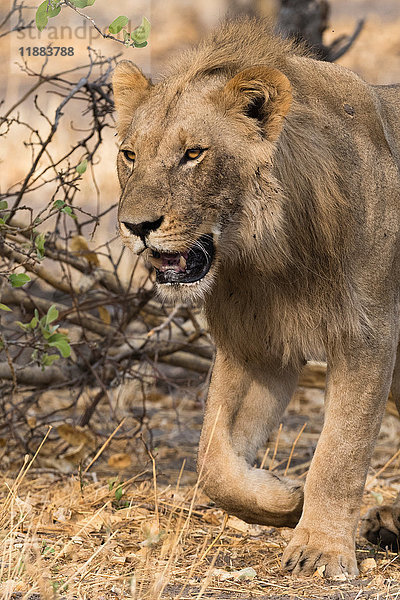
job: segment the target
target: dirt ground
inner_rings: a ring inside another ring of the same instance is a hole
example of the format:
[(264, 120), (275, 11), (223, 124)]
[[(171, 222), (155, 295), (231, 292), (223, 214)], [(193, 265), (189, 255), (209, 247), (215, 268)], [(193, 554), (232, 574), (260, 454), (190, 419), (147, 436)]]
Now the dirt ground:
[[(152, 389), (147, 395), (145, 414), (134, 390), (110, 391), (111, 404), (105, 401), (97, 408), (95, 427), (100, 434), (94, 440), (92, 431), (73, 426), (74, 414), (64, 413), (64, 421), (55, 423), (36, 456), (19, 455), (10, 440), (0, 438), (1, 485), (0, 492), (0, 598), (7, 600), (48, 600), (56, 598), (95, 600), (146, 600), (203, 598), (252, 600), (259, 599), (393, 599), (400, 598), (400, 557), (357, 538), (357, 553), (362, 575), (354, 581), (327, 582), (319, 571), (310, 579), (295, 579), (280, 571), (280, 557), (292, 530), (248, 525), (216, 508), (196, 485), (195, 464), (205, 390), (205, 381), (193, 377), (190, 386), (184, 381), (178, 394)], [(351, 51), (339, 61), (373, 83), (392, 83), (400, 80), (400, 5), (398, 0), (332, 0), (331, 28), (326, 41), (352, 31), (358, 18), (366, 17), (365, 27)], [(298, 391), (270, 445), (259, 453), (259, 465), (296, 477), (305, 478), (323, 422), (323, 391), (303, 388)], [(197, 40), (223, 13), (224, 3), (206, 0), (200, 5), (190, 0), (141, 2), (137, 11), (151, 15), (154, 39), (139, 60), (155, 77), (172, 52)], [(384, 419), (368, 477), (362, 510), (391, 501), (400, 490), (399, 418), (388, 412)], [(1, 81), (8, 106), (24, 84), (12, 67), (14, 46), (0, 40), (2, 53), (10, 59), (2, 62)], [(98, 182), (103, 191), (102, 203), (118, 196), (114, 167), (98, 166)], [(111, 438), (106, 419), (111, 411), (135, 431), (138, 420), (144, 426), (131, 440), (117, 433)], [(54, 403), (55, 410), (68, 405), (71, 390), (60, 390), (56, 396), (44, 393), (30, 416), (37, 419), (42, 404)], [(23, 160), (5, 175), (11, 184), (24, 170)], [(19, 152), (17, 141), (0, 151), (2, 160)], [(100, 448), (101, 454), (88, 469), (88, 457), (94, 457), (94, 448)], [(114, 142), (110, 141), (108, 160), (113, 160)], [(266, 1), (266, 11), (275, 9)], [(103, 52), (111, 51), (102, 43)], [(83, 462), (87, 472), (78, 467)]]

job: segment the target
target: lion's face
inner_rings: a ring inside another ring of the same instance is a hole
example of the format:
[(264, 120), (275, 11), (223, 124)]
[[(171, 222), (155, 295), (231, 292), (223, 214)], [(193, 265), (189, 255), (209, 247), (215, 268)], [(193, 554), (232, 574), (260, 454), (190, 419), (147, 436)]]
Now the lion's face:
[(240, 165), (231, 148), (230, 141), (225, 135), (223, 144), (215, 134), (215, 123), (219, 121), (215, 108), (204, 99), (197, 99), (196, 106), (184, 95), (172, 110), (168, 119), (163, 115), (155, 115), (151, 96), (134, 116), (131, 131), (122, 143), (118, 158), (118, 169), (122, 190), (119, 212), (119, 229), (124, 243), (134, 252), (138, 253), (147, 248), (147, 257), (156, 269), (157, 284), (176, 292), (178, 288), (197, 288), (196, 293), (209, 286), (216, 268), (219, 239), (240, 202), (237, 194)]
[[(228, 259), (232, 248), (229, 243), (239, 225), (244, 198), (262, 155), (264, 165), (270, 162), (277, 126), (281, 126), (266, 109), (271, 90), (250, 89), (250, 81), (261, 86), (254, 69), (248, 69), (245, 78), (242, 72), (227, 83), (211, 77), (192, 83), (179, 93), (173, 93), (166, 82), (153, 87), (131, 62), (123, 61), (117, 68), (113, 81), (117, 108), (119, 112), (119, 132), (122, 139), (117, 163), (122, 192), (119, 207), (119, 229), (123, 242), (135, 253), (143, 253), (156, 269), (156, 280), (161, 293), (172, 300), (188, 300), (201, 298), (211, 289), (220, 261)], [(263, 120), (270, 123), (269, 134), (265, 134)], [(265, 69), (270, 77), (272, 70)]]

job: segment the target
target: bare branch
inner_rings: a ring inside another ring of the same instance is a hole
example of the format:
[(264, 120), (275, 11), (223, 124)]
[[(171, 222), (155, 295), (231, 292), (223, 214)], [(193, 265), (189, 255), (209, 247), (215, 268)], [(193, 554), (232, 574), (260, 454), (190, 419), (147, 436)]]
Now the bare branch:
[(82, 17), (89, 21), (92, 25), (95, 30), (105, 39), (110, 39), (121, 44), (125, 46), (125, 42), (111, 34), (106, 34), (98, 27), (93, 19), (84, 13), (70, 2), (68, 0), (64, 0), (64, 4), (73, 10)]
[(8, 379), (12, 380), (15, 374), (16, 381), (19, 383), (33, 386), (42, 387), (50, 384), (59, 383), (67, 383), (71, 378), (67, 377), (64, 371), (57, 367), (47, 367), (44, 371), (39, 367), (26, 367), (19, 369), (15, 369), (15, 373), (13, 374), (7, 361), (0, 364), (0, 379)]
[[(9, 12), (5, 15), (4, 19), (0, 23), (0, 38), (22, 30), (30, 29), (34, 23), (33, 19), (26, 23), (23, 17), (23, 10), (25, 7), (23, 2), (19, 3), (17, 0), (13, 0), (12, 6)], [(1, 31), (2, 28), (6, 27), (7, 24), (16, 13), (18, 15), (18, 19), (16, 24), (12, 28)]]
[[(112, 90), (109, 78), (116, 57), (104, 58), (89, 49), (89, 63), (48, 75), (46, 63), (36, 74), (26, 63), (22, 69), (32, 80), (31, 84), (0, 117), (2, 141), (6, 143), (17, 134), (31, 154), (31, 159), (22, 178), (0, 192), (0, 299), (11, 311), (1, 311), (0, 376), (0, 411), (3, 431), (27, 453), (44, 426), (65, 418), (65, 414), (76, 423), (95, 424), (103, 431), (115, 428), (113, 421), (116, 414), (113, 390), (133, 381), (139, 382), (142, 390), (143, 415), (146, 414), (145, 400), (147, 387), (164, 385), (173, 390), (178, 384), (175, 377), (177, 366), (192, 379), (208, 374), (213, 358), (212, 345), (201, 325), (196, 311), (184, 306), (168, 309), (155, 298), (150, 273), (138, 287), (135, 261), (131, 273), (126, 275), (121, 247), (107, 232), (104, 244), (92, 248), (91, 235), (116, 206), (101, 197), (102, 188), (96, 181), (104, 128), (114, 127)], [(52, 402), (50, 406), (37, 402), (42, 392), (51, 388), (69, 393), (69, 404)], [(79, 189), (83, 178), (96, 198), (95, 214), (84, 202)], [(30, 274), (31, 282), (21, 288), (12, 288), (9, 277), (23, 270)], [(44, 108), (43, 96), (49, 93), (60, 96), (57, 109), (51, 113)], [(71, 133), (67, 148), (60, 150), (56, 135), (65, 128)], [(22, 103), (32, 114), (25, 121), (17, 112)], [(104, 420), (104, 407), (99, 408), (104, 399), (108, 399), (110, 417)], [(87, 162), (87, 174), (78, 173), (77, 166), (84, 158)], [(32, 404), (39, 423), (33, 426), (29, 417)], [(137, 424), (138, 431), (146, 427), (144, 416)], [(78, 402), (83, 392), (90, 399), (83, 404)], [(73, 124), (77, 107), (81, 117), (79, 123)], [(62, 339), (64, 347), (53, 345)]]

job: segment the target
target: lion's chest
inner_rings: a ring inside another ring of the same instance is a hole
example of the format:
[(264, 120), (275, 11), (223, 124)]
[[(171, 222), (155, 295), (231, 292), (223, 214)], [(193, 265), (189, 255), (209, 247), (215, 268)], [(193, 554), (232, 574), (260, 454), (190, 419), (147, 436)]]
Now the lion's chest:
[(261, 278), (249, 277), (242, 273), (237, 277), (229, 275), (219, 280), (206, 304), (206, 314), (211, 332), (217, 347), (229, 355), (244, 361), (263, 365), (268, 356), (272, 355), (284, 360), (297, 362), (306, 359), (321, 359), (325, 353), (324, 327), (319, 312), (315, 312), (302, 296), (288, 294), (286, 290), (280, 290)]

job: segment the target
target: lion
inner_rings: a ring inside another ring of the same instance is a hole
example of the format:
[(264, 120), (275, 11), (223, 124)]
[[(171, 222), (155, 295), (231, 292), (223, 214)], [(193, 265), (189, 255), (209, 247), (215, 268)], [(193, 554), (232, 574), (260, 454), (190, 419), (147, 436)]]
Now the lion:
[[(399, 335), (400, 245), (400, 86), (371, 86), (354, 73), (338, 65), (319, 62), (291, 42), (275, 36), (265, 22), (247, 19), (226, 23), (197, 46), (175, 59), (165, 77), (154, 85), (130, 60), (118, 63), (113, 78), (120, 144), (117, 162), (121, 191), (118, 218), (121, 239), (136, 254), (142, 253), (154, 264), (159, 295), (168, 302), (201, 302), (217, 349), (199, 448), (198, 470), (206, 492), (220, 507), (250, 523), (295, 527), (292, 539), (283, 553), (282, 567), (294, 574), (310, 575), (323, 564), (326, 577), (356, 577), (355, 536), (366, 475), (391, 383)], [(328, 360), (325, 423), (304, 486), (299, 482), (254, 466), (257, 450), (267, 441), (294, 392), (300, 371), (307, 359)], [(366, 535), (376, 529), (379, 512), (363, 522)]]

